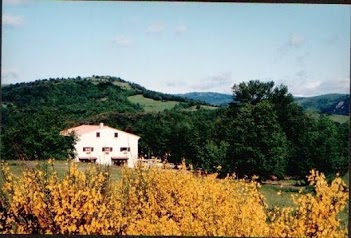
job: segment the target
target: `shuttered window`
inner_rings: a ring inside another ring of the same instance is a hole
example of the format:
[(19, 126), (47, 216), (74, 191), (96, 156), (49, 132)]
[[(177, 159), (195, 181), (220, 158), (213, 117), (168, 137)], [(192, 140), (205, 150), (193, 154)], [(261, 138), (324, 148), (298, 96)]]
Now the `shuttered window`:
[(102, 150), (104, 152), (112, 152), (113, 150), (113, 148), (111, 147), (103, 147)]

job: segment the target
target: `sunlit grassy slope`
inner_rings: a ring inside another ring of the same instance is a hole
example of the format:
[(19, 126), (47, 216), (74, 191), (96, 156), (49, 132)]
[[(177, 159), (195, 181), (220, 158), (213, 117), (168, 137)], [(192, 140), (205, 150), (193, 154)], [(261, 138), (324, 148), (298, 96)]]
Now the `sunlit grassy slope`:
[(166, 109), (171, 109), (175, 106), (179, 104), (179, 102), (173, 101), (159, 101), (152, 99), (146, 98), (142, 95), (136, 95), (128, 97), (128, 100), (132, 102), (132, 103), (139, 104), (144, 107), (145, 112), (160, 112), (165, 110)]
[(349, 116), (343, 115), (330, 115), (329, 118), (334, 121), (336, 122), (343, 123), (349, 122), (350, 118)]

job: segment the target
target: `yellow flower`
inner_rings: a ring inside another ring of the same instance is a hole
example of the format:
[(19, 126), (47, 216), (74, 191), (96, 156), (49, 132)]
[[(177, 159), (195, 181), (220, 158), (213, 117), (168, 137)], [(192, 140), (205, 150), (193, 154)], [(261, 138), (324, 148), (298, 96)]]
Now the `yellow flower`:
[[(95, 166), (89, 166), (86, 171), (80, 171), (75, 163), (70, 163), (67, 175), (60, 180), (55, 171), (46, 178), (44, 171), (27, 171), (17, 180), (7, 181), (1, 191), (8, 200), (6, 209), (11, 216), (0, 212), (0, 227), (6, 227), (8, 233), (32, 233), (38, 230), (39, 233), (59, 234), (93, 234), (144, 235), (241, 236), (250, 236), (343, 237), (347, 235), (347, 229), (341, 229), (337, 214), (345, 207), (348, 197), (344, 182), (338, 178), (328, 185), (324, 175), (312, 170), (308, 180), (315, 186), (316, 195), (299, 193), (301, 194), (293, 196), (294, 207), (268, 209), (264, 196), (259, 191), (260, 184), (254, 181), (247, 183), (243, 180), (235, 180), (232, 176), (225, 179), (216, 179), (217, 175), (213, 174), (206, 177), (198, 177), (186, 171), (179, 171), (139, 168), (133, 169), (123, 168), (121, 180), (114, 182), (108, 179), (109, 173)], [(12, 175), (8, 169), (2, 165), (2, 169), (10, 179)], [(12, 217), (26, 217), (26, 222)], [(277, 195), (282, 195), (282, 191), (278, 190)]]

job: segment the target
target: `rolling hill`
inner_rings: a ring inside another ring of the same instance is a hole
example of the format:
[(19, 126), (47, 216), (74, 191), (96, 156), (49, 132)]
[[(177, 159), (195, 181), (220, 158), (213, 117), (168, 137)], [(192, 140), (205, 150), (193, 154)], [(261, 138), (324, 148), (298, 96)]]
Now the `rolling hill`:
[[(306, 110), (313, 111), (324, 114), (343, 115), (349, 115), (350, 95), (348, 94), (327, 94), (311, 97), (294, 97), (295, 101)], [(180, 96), (185, 98), (197, 100), (205, 102), (212, 105), (220, 106), (227, 105), (233, 101), (233, 95), (210, 92), (189, 92), (191, 93), (180, 94), (176, 94), (176, 96)]]
[(201, 104), (207, 105), (208, 104), (170, 94), (165, 94), (149, 90), (137, 84), (120, 79), (121, 78), (106, 76), (92, 76), (94, 77), (80, 78), (82, 77), (63, 79), (65, 78), (54, 78), (39, 80), (33, 82), (12, 84), (10, 85), (2, 86), (2, 107), (12, 107), (18, 110), (37, 110), (44, 107), (53, 109), (54, 108), (75, 117), (87, 117), (103, 113), (114, 112), (118, 112), (122, 113), (127, 112), (158, 112), (167, 109), (171, 109), (181, 104), (183, 109), (189, 108)]
[[(211, 106), (206, 103), (184, 98), (178, 96), (151, 91), (139, 85), (116, 77), (105, 76), (79, 77), (73, 78), (53, 78), (38, 80), (32, 82), (1, 85), (1, 114), (0, 157), (8, 159), (40, 159), (55, 158), (64, 159), (71, 155), (74, 137), (61, 137), (59, 132), (65, 129), (84, 124), (97, 124), (101, 122), (114, 128), (137, 134), (142, 137), (140, 144), (140, 153), (161, 155), (168, 148), (179, 146), (180, 135), (189, 134), (189, 139), (197, 122), (201, 123), (202, 131), (209, 126), (217, 112), (218, 107)], [(173, 155), (180, 154), (175, 158), (180, 158), (181, 148), (185, 148), (191, 143), (188, 141), (173, 150)]]
[(297, 103), (307, 110), (315, 111), (319, 113), (325, 114), (348, 115), (349, 115), (349, 111), (350, 95), (348, 94), (324, 94), (326, 95), (322, 95), (311, 97), (296, 97), (295, 99)]
[[(78, 114), (81, 116), (90, 116), (111, 111), (116, 112), (159, 112), (176, 108), (193, 110), (194, 106), (199, 105), (197, 108), (203, 108), (214, 109), (210, 106), (225, 106), (233, 101), (232, 95), (212, 92), (191, 92), (183, 94), (166, 94), (149, 90), (135, 83), (129, 82), (117, 77), (105, 76), (95, 76), (83, 78), (79, 77), (66, 79), (60, 78), (54, 78), (39, 80), (32, 82), (7, 85), (2, 85), (2, 107), (15, 107), (21, 110), (34, 110), (41, 107), (53, 107), (68, 113)], [(349, 94), (327, 94), (313, 97), (295, 97), (296, 102), (306, 110), (324, 114), (335, 115), (349, 115), (349, 104), (350, 98)]]

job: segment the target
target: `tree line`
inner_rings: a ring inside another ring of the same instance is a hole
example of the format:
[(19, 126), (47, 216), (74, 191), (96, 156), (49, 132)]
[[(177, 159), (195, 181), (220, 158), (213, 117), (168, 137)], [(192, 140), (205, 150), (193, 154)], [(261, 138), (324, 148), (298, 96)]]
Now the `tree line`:
[[(27, 94), (25, 87), (19, 87), (17, 92), (6, 92), (2, 99), (11, 102), (2, 107), (1, 158), (6, 159), (44, 159), (51, 158), (64, 159), (74, 154), (74, 138), (60, 136), (59, 131), (71, 126), (83, 123), (95, 124), (101, 122), (113, 127), (137, 134), (141, 137), (139, 144), (139, 154), (147, 156), (157, 156), (164, 159), (167, 154), (167, 161), (179, 164), (184, 159), (195, 168), (201, 168), (209, 172), (218, 172), (221, 177), (234, 173), (240, 177), (258, 175), (262, 179), (266, 179), (273, 175), (282, 178), (288, 175), (303, 180), (310, 169), (314, 168), (331, 176), (346, 173), (348, 169), (348, 141), (349, 125), (336, 123), (324, 116), (314, 118), (308, 115), (294, 101), (293, 97), (284, 85), (275, 86), (273, 82), (252, 81), (235, 84), (232, 88), (234, 101), (227, 107), (222, 107), (216, 110), (206, 110), (186, 111), (180, 107), (157, 113), (144, 113), (140, 105), (134, 105), (127, 100), (128, 92), (110, 82), (95, 84), (88, 80), (78, 80), (82, 86), (74, 84), (63, 86), (64, 90), (60, 90), (54, 87), (49, 87), (44, 83), (35, 91), (37, 95), (33, 96), (33, 91)], [(57, 89), (57, 98), (47, 98), (48, 92)], [(40, 101), (49, 103), (41, 107)], [(115, 104), (107, 103), (107, 99)], [(82, 93), (74, 96), (78, 91)]]
[[(140, 115), (133, 120), (126, 120), (126, 127), (132, 128), (137, 133), (142, 136), (140, 147), (142, 153), (155, 155), (170, 154), (169, 160), (178, 164), (184, 158), (196, 167), (200, 167), (210, 172), (218, 172), (223, 176), (234, 173), (240, 177), (258, 175), (264, 180), (273, 175), (282, 178), (287, 175), (303, 180), (310, 169), (315, 168), (331, 176), (337, 173), (344, 174), (348, 169), (348, 141), (349, 125), (336, 123), (324, 116), (313, 118), (304, 113), (303, 109), (295, 103), (286, 86), (282, 85), (275, 87), (273, 82), (250, 81), (232, 86), (235, 102), (228, 107), (212, 111), (202, 110), (195, 112), (170, 111), (156, 114)], [(112, 117), (110, 123), (114, 123)], [(116, 123), (121, 125), (122, 121)]]

